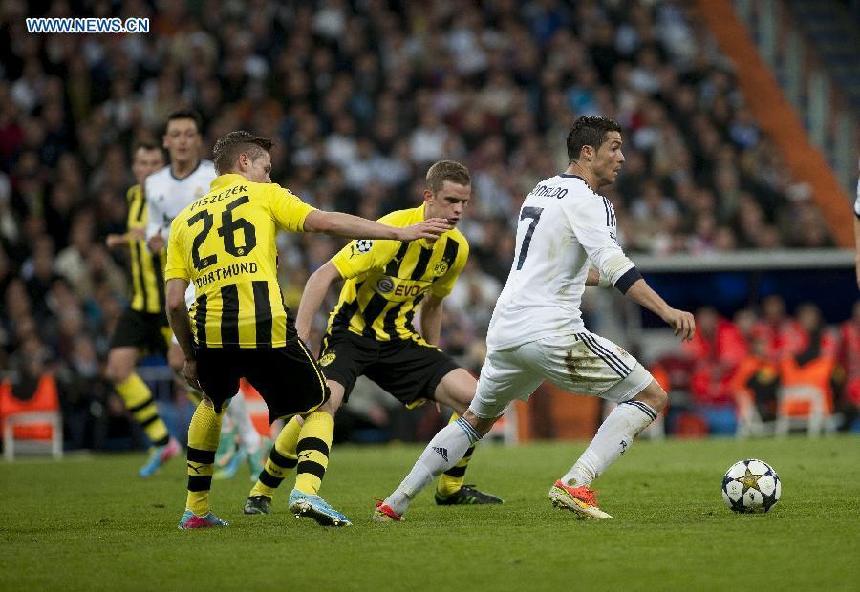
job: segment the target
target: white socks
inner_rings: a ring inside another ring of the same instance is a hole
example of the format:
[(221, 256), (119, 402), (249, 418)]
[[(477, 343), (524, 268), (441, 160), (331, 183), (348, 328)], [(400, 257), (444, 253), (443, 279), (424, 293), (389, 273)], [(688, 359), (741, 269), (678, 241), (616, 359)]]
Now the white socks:
[(470, 447), (481, 439), (481, 435), (461, 417), (455, 422), (449, 424), (438, 433), (430, 442), (420, 456), (412, 470), (400, 484), (394, 493), (385, 499), (385, 503), (400, 515), (404, 513), (412, 499), (437, 476), (456, 465)]
[(574, 486), (589, 485), (598, 476), (604, 473), (609, 466), (632, 445), (634, 437), (649, 425), (657, 416), (656, 411), (647, 404), (637, 400), (631, 400), (620, 404), (612, 411), (600, 427), (589, 446), (567, 473), (562, 477), (562, 481)]
[(258, 452), (262, 442), (262, 438), (253, 425), (248, 411), (243, 392), (240, 389), (231, 399), (227, 409), (227, 415), (237, 427), (240, 443), (245, 452), (249, 454), (254, 454)]

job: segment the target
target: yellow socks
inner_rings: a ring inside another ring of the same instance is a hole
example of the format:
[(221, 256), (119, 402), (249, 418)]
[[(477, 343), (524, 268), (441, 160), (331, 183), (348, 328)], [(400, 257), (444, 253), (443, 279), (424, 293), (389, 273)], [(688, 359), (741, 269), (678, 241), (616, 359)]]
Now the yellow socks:
[(153, 446), (163, 446), (168, 443), (169, 435), (166, 427), (159, 414), (157, 406), (148, 387), (136, 372), (132, 372), (125, 380), (115, 385), (116, 390), (123, 400), (126, 407), (147, 435)]
[(329, 461), (330, 448), (332, 443), (334, 422), (332, 415), (326, 412), (315, 411), (306, 416), (298, 440), (296, 448), (297, 458), (297, 472), (295, 488), (303, 493), (311, 495), (317, 495)]
[(262, 496), (271, 498), (275, 490), (283, 480), (286, 474), (297, 465), (296, 447), (302, 427), (297, 416), (293, 416), (277, 437), (267, 459), (264, 469), (260, 474), (256, 483), (249, 493), (249, 497)]
[[(465, 472), (475, 448), (474, 444), (468, 448), (460, 461), (453, 467), (440, 476), (437, 486), (437, 493), (444, 497), (450, 496), (460, 490), (463, 485)], [(459, 417), (458, 413), (453, 413), (448, 424), (455, 422)]]
[(199, 404), (192, 417), (188, 431), (187, 468), (188, 479), (186, 508), (191, 510), (196, 516), (204, 516), (209, 510), (209, 492), (211, 485), (215, 452), (219, 444), (223, 411), (216, 414), (211, 402), (205, 400)]

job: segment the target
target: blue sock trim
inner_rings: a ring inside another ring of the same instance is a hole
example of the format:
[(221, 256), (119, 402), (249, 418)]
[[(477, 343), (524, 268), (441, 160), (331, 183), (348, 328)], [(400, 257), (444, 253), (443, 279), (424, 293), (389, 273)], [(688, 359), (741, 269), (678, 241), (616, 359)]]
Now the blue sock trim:
[(470, 424), (461, 417), (457, 419), (455, 423), (464, 431), (471, 444), (474, 444), (482, 438), (481, 434), (474, 429)]

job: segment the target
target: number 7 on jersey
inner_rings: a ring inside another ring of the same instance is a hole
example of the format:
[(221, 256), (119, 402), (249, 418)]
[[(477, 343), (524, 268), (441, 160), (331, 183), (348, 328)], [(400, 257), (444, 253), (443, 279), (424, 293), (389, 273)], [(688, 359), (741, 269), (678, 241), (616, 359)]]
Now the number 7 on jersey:
[(528, 206), (521, 209), (520, 221), (530, 219), (531, 221), (528, 226), (521, 246), (516, 268), (519, 271), (522, 267), (526, 258), (533, 233), (542, 213), (544, 208)]

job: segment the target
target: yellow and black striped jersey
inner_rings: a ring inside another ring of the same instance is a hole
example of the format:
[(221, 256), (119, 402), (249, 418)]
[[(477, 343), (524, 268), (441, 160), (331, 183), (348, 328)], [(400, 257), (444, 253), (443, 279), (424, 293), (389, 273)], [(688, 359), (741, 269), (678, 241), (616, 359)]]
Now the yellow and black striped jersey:
[[(439, 298), (444, 298), (450, 293), (467, 260), (469, 247), (464, 235), (457, 228), (444, 232), (434, 244), (424, 240), (409, 243), (389, 240), (359, 240), (349, 243), (332, 258), (331, 262), (346, 281), (340, 293), (338, 303), (330, 314), (328, 330), (343, 329), (380, 341), (409, 340), (423, 341), (413, 326), (413, 320), (417, 307), (428, 292)], [(379, 219), (381, 223), (402, 227), (424, 221), (425, 209), (423, 204), (419, 207), (393, 212)]]
[[(162, 253), (152, 254), (144, 239), (130, 239), (128, 242), (130, 251), (132, 290), (130, 307), (134, 310), (147, 313), (161, 313), (164, 308), (164, 283), (162, 271)], [(127, 231), (131, 231), (136, 229), (145, 230), (147, 222), (148, 210), (146, 200), (140, 184), (129, 187), (126, 197), (128, 204)]]
[(277, 278), (277, 251), (275, 239), (278, 228), (296, 232), (302, 232), (306, 216), (315, 209), (276, 183), (253, 183), (238, 174), (226, 174), (212, 181), (210, 191), (184, 208), (172, 222), (168, 246), (165, 280), (182, 279), (193, 283), (197, 297), (189, 312), (196, 345), (211, 348), (285, 348), (287, 341), (287, 312)]

